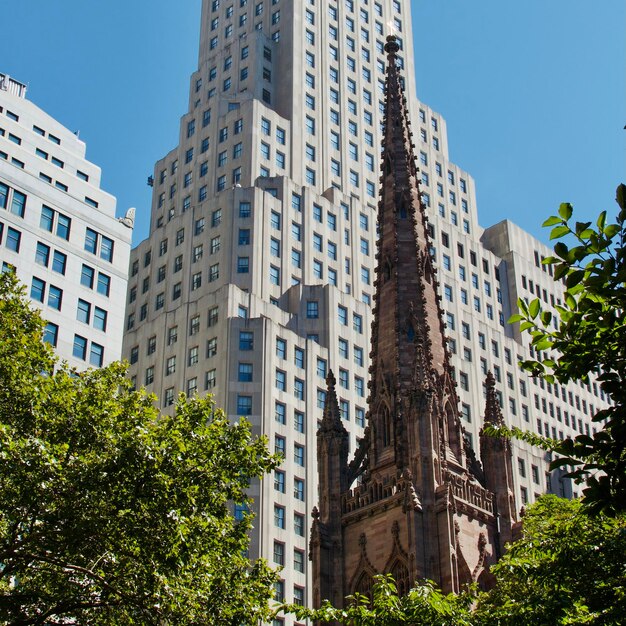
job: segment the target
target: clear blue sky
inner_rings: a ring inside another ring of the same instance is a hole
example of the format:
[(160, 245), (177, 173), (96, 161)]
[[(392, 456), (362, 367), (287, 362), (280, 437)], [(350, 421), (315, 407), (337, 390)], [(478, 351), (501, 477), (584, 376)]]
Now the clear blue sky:
[[(419, 97), (447, 118), (451, 159), (476, 178), (479, 218), (483, 227), (507, 217), (545, 240), (540, 224), (563, 201), (571, 201), (581, 216), (593, 217), (602, 209), (615, 210), (614, 191), (619, 182), (626, 182), (626, 54), (625, 50), (626, 4), (623, 0), (528, 0), (519, 3), (496, 0), (412, 0)], [(189, 76), (196, 66), (201, 0), (0, 0), (3, 27), (0, 39), (0, 70), (29, 85), (29, 99), (73, 130), (78, 130), (87, 145), (87, 157), (103, 169), (103, 188), (118, 197), (118, 215), (133, 205), (139, 210), (134, 243), (147, 236), (151, 190), (145, 184), (155, 162), (178, 143), (178, 119), (186, 111)]]

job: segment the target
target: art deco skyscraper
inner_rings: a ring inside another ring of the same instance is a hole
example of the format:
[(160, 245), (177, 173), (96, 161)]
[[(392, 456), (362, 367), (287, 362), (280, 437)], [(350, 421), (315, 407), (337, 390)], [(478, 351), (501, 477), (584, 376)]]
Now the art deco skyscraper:
[[(311, 569), (306, 555), (311, 511), (317, 501), (316, 433), (326, 398), (326, 375), (331, 367), (337, 376), (338, 407), (347, 430), (351, 454), (365, 426), (372, 298), (374, 293), (376, 224), (384, 102), (385, 38), (393, 30), (399, 41), (398, 63), (402, 66), (424, 201), (429, 210), (430, 230), (450, 348), (466, 434), (477, 445), (479, 420), (474, 407), (484, 404), (483, 381), (490, 368), (509, 423), (557, 435), (589, 427), (588, 415), (600, 402), (593, 389), (542, 388), (518, 372), (517, 357), (530, 354), (517, 330), (504, 324), (517, 297), (552, 296), (556, 305), (560, 293), (539, 261), (547, 249), (507, 221), (483, 232), (477, 221), (474, 184), (470, 176), (449, 161), (445, 120), (416, 99), (409, 0), (334, 0), (324, 3), (307, 0), (203, 0), (198, 70), (191, 78), (189, 108), (181, 120), (179, 145), (154, 166), (150, 235), (132, 253), (124, 349), (135, 383), (157, 393), (167, 411), (178, 391), (212, 393), (233, 418), (244, 414), (286, 459), (273, 477), (251, 487), (258, 505), (253, 551), (284, 567), (278, 593), (290, 601), (311, 599)], [(570, 488), (547, 474), (542, 453), (521, 447), (515, 453), (515, 486), (520, 503), (545, 490)]]

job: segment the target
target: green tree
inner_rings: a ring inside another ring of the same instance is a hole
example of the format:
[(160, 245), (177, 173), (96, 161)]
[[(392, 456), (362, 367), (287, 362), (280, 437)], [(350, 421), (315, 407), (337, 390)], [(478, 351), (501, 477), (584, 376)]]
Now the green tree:
[(174, 416), (160, 415), (151, 396), (132, 390), (123, 365), (117, 363), (103, 369), (78, 373), (56, 363), (52, 350), (41, 341), (43, 323), (38, 312), (31, 309), (11, 276), (0, 277), (0, 623), (17, 625), (38, 624), (148, 625), (185, 624), (256, 624), (267, 617), (275, 574), (262, 559), (251, 563), (247, 555), (252, 516), (246, 514), (240, 522), (231, 513), (232, 503), (250, 504), (246, 494), (250, 480), (259, 478), (276, 466), (277, 459), (268, 452), (264, 439), (253, 437), (247, 422), (231, 423), (211, 399), (179, 399)]
[(610, 518), (602, 513), (590, 516), (578, 500), (570, 501), (548, 494), (529, 507), (524, 517), (523, 534), (491, 570), (496, 582), (494, 589), (475, 595), (475, 589), (470, 589), (458, 596), (444, 594), (429, 582), (420, 583), (404, 597), (398, 597), (396, 586), (390, 576), (377, 576), (371, 598), (359, 594), (349, 597), (346, 610), (334, 608), (327, 602), (317, 611), (293, 605), (285, 605), (281, 610), (295, 614), (298, 619), (310, 618), (323, 623), (334, 623), (349, 626), (577, 626), (584, 624), (603, 626), (622, 624), (626, 613), (626, 517), (621, 514)]
[(518, 431), (514, 434), (556, 453), (552, 468), (568, 465), (574, 467), (570, 474), (578, 483), (585, 483), (584, 494), (585, 505), (592, 511), (603, 511), (610, 514), (626, 511), (626, 300), (626, 186), (620, 185), (617, 189), (618, 216), (615, 223), (607, 224), (607, 212), (602, 212), (593, 226), (591, 222), (572, 222), (573, 210), (571, 204), (561, 204), (557, 215), (547, 219), (543, 226), (552, 228), (551, 239), (559, 240), (554, 247), (554, 256), (545, 259), (545, 263), (553, 266), (555, 280), (562, 280), (566, 288), (563, 305), (557, 306), (558, 328), (550, 327), (554, 317), (549, 310), (543, 310), (540, 300), (536, 299), (527, 305), (522, 299), (518, 300), (520, 313), (511, 318), (510, 322), (520, 322), (520, 330), (530, 332), (535, 350), (550, 357), (522, 363), (526, 370), (551, 382), (566, 383), (573, 380), (588, 382), (591, 373), (612, 402), (610, 407), (598, 412), (592, 417), (598, 428), (594, 436), (582, 435), (560, 441), (543, 440)]
[(497, 581), (495, 588), (480, 597), (475, 615), (478, 624), (498, 626), (551, 626), (591, 624), (596, 625), (622, 625), (626, 611), (626, 518), (622, 516), (588, 515), (579, 501), (570, 501), (548, 495), (542, 497), (528, 509), (523, 521), (523, 537), (508, 547), (508, 551), (492, 569)]
[(330, 622), (350, 626), (468, 626), (474, 624), (470, 608), (474, 598), (469, 592), (458, 595), (442, 593), (433, 583), (426, 581), (416, 586), (405, 596), (399, 597), (395, 583), (390, 575), (376, 576), (370, 597), (358, 593), (347, 598), (347, 609), (336, 609), (327, 600), (320, 609), (314, 610), (296, 605), (284, 605), (280, 611), (294, 613), (298, 619), (312, 619), (324, 623)]

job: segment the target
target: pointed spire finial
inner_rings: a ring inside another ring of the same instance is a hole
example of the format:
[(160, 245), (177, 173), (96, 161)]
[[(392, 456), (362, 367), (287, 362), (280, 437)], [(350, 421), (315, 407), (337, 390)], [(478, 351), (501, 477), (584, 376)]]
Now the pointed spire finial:
[(387, 44), (386, 42), (384, 49), (390, 56), (395, 56), (400, 49), (397, 39), (395, 35), (392, 34), (386, 37)]
[(484, 420), (485, 424), (502, 425), (504, 421), (497, 393), (495, 387), (497, 381), (490, 370), (487, 374), (485, 381), (486, 393), (486, 402)]
[(341, 417), (338, 400), (335, 387), (336, 381), (333, 371), (330, 369), (326, 378), (327, 390), (322, 420), (319, 428), (318, 433), (333, 433), (347, 436), (347, 432), (342, 422)]
[(329, 369), (329, 371), (327, 375), (325, 380), (329, 391), (333, 390), (334, 391), (336, 384), (336, 379), (332, 370), (333, 369)]

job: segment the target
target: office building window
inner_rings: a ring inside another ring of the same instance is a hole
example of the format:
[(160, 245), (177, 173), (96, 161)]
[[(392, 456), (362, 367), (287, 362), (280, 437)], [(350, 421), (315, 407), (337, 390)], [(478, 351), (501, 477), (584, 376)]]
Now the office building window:
[(302, 479), (294, 478), (294, 498), (303, 502), (305, 498), (305, 481)]
[(285, 508), (278, 505), (274, 505), (274, 526), (281, 529), (285, 529)]
[(252, 396), (242, 395), (237, 395), (237, 416), (248, 416), (252, 414)]
[(87, 339), (78, 335), (74, 335), (73, 350), (73, 356), (81, 360), (86, 360), (87, 350)]
[(281, 493), (285, 493), (285, 472), (278, 470), (274, 470), (274, 489)]
[(59, 329), (58, 325), (51, 323), (47, 323), (44, 329), (43, 336), (43, 341), (55, 347), (56, 347), (58, 339), (58, 333)]
[(253, 365), (250, 363), (238, 363), (238, 382), (251, 382), (253, 379)]

